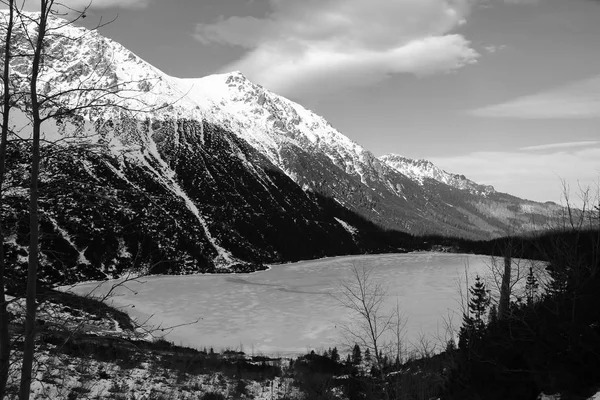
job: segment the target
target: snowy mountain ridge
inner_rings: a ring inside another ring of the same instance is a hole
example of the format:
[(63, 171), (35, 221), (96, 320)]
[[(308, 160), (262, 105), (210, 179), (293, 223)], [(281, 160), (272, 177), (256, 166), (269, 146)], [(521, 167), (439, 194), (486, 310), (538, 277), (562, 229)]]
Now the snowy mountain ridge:
[(462, 190), (470, 191), (471, 193), (486, 196), (495, 192), (494, 186), (488, 185), (481, 185), (467, 178), (463, 175), (454, 174), (446, 172), (429, 161), (424, 159), (412, 159), (396, 154), (390, 154), (379, 157), (379, 159), (399, 172), (418, 182), (422, 185), (425, 178), (429, 178), (456, 188)]
[[(386, 168), (369, 152), (336, 130), (324, 119), (298, 104), (275, 94), (251, 82), (239, 71), (193, 79), (176, 78), (168, 75), (146, 62), (118, 43), (102, 36), (96, 31), (70, 25), (60, 18), (50, 18), (50, 28), (57, 29), (48, 37), (47, 66), (42, 72), (40, 80), (49, 97), (59, 94), (53, 103), (75, 107), (83, 101), (94, 101), (95, 97), (102, 97), (118, 107), (106, 108), (85, 108), (78, 112), (89, 120), (119, 117), (125, 108), (135, 118), (169, 119), (178, 118), (209, 121), (230, 130), (267, 156), (271, 161), (296, 181), (297, 175), (287, 167), (280, 153), (283, 145), (291, 144), (310, 152), (320, 152), (345, 172), (357, 176), (365, 184), (376, 178), (373, 169)], [(150, 137), (133, 138), (127, 135), (117, 138), (104, 136), (103, 141), (111, 143), (113, 148), (132, 145), (148, 145)], [(30, 66), (28, 59), (21, 59), (19, 67), (15, 70), (25, 85)], [(69, 90), (74, 86), (81, 88), (76, 93)], [(27, 30), (35, 29), (31, 23)]]
[[(441, 170), (427, 162), (409, 163), (405, 160), (403, 169), (388, 158), (378, 160), (373, 154), (332, 127), (325, 119), (300, 105), (251, 82), (239, 71), (200, 78), (177, 78), (168, 75), (146, 62), (118, 43), (102, 36), (96, 31), (74, 26), (59, 18), (51, 18), (49, 24), (57, 33), (49, 38), (48, 56), (53, 60), (42, 72), (41, 80), (49, 95), (68, 91), (58, 97), (56, 103), (74, 106), (81, 102), (80, 93), (68, 92), (75, 84), (86, 92), (87, 100), (96, 96), (107, 98), (118, 107), (106, 108), (86, 108), (79, 112), (90, 120), (100, 118), (104, 120), (119, 116), (126, 107), (134, 118), (170, 119), (179, 118), (208, 121), (229, 130), (256, 148), (297, 183), (309, 188), (315, 185), (301, 180), (297, 172), (290, 168), (281, 151), (283, 147), (293, 145), (312, 154), (319, 153), (325, 156), (342, 171), (360, 179), (361, 183), (372, 188), (374, 182), (382, 183), (394, 192), (398, 192), (398, 183), (387, 178), (390, 173), (397, 171), (422, 184), (423, 175), (461, 189), (472, 189), (479, 193), (487, 193), (490, 189)], [(125, 148), (129, 150), (132, 144), (152, 149), (150, 132), (137, 138), (127, 134), (116, 137), (110, 133), (102, 140), (111, 144), (112, 149)], [(23, 60), (17, 72), (25, 83), (28, 71), (27, 60)], [(102, 87), (111, 92), (107, 97)], [(87, 128), (87, 136), (94, 138)], [(113, 94), (114, 88), (118, 88), (118, 93)]]
[[(367, 185), (365, 163), (374, 160), (372, 154), (332, 127), (325, 119), (300, 105), (281, 96), (277, 95), (250, 81), (239, 70), (231, 73), (215, 75), (197, 79), (186, 79), (170, 78), (179, 85), (189, 98), (199, 103), (208, 99), (217, 106), (212, 110), (222, 112), (221, 121), (228, 121), (227, 127), (265, 154), (276, 165), (287, 171), (279, 150), (284, 143), (291, 143), (310, 152), (322, 152), (337, 166), (347, 173), (359, 176), (362, 182)], [(236, 115), (233, 121), (226, 117), (229, 115)]]

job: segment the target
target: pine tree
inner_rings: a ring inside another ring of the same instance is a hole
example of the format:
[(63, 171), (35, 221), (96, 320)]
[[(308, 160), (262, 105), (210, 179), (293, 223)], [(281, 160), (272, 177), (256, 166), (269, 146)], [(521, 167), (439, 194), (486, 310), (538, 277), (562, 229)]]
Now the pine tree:
[(366, 362), (370, 362), (371, 360), (370, 350), (367, 348), (364, 353), (364, 358)]
[(488, 324), (493, 325), (495, 325), (498, 321), (498, 310), (495, 304), (490, 307), (490, 309), (488, 317)]
[(471, 297), (469, 304), (469, 311), (472, 316), (473, 314), (473, 321), (478, 329), (482, 328), (485, 324), (485, 317), (491, 300), (484, 282), (478, 274), (477, 274), (474, 285), (469, 290)]
[(456, 349), (457, 348), (456, 345), (454, 338), (449, 338), (451, 339), (447, 342), (445, 351), (448, 353), (454, 352)]
[(464, 350), (468, 349), (471, 344), (471, 338), (474, 332), (474, 325), (473, 320), (466, 312), (463, 316), (463, 323), (459, 330), (459, 338), (458, 345), (459, 349)]
[(331, 360), (336, 363), (340, 361), (340, 358), (337, 347), (334, 347), (331, 352)]
[(470, 349), (474, 341), (481, 339), (485, 330), (486, 323), (485, 319), (491, 300), (484, 281), (477, 274), (474, 285), (469, 289), (470, 297), (467, 313), (463, 314), (463, 324), (460, 329), (459, 334), (459, 349)]
[(362, 356), (360, 346), (357, 344), (355, 344), (352, 354), (352, 363), (355, 365), (360, 365), (362, 361)]
[(565, 267), (556, 263), (548, 265), (547, 270), (551, 279), (548, 284), (546, 289), (549, 295), (553, 297), (562, 297), (566, 294), (567, 290), (568, 275)]
[(526, 293), (527, 305), (531, 306), (533, 303), (539, 286), (538, 281), (533, 272), (533, 267), (529, 267), (529, 272), (526, 279), (526, 284), (525, 289)]

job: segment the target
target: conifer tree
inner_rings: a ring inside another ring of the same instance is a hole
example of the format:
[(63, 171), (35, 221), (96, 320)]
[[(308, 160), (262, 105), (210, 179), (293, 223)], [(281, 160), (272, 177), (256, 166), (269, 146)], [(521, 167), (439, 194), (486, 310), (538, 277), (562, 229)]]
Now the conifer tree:
[(469, 309), (470, 313), (473, 317), (474, 322), (477, 328), (480, 328), (485, 325), (485, 317), (491, 300), (488, 291), (484, 282), (479, 275), (477, 275), (473, 286), (469, 289), (471, 296), (469, 303)]
[(456, 350), (456, 344), (454, 338), (449, 338), (451, 339), (447, 342), (445, 351), (448, 353), (450, 353)]
[(477, 274), (474, 285), (469, 289), (470, 297), (467, 311), (463, 316), (463, 323), (459, 333), (459, 348), (464, 349), (470, 348), (475, 340), (481, 339), (485, 330), (486, 323), (485, 319), (491, 300), (484, 281)]
[(352, 363), (355, 365), (360, 365), (362, 362), (362, 356), (360, 346), (357, 344), (355, 344), (352, 354)]
[(340, 358), (339, 353), (337, 347), (334, 347), (331, 351), (330, 356), (332, 361), (336, 362), (336, 363), (340, 361)]
[(495, 324), (497, 323), (499, 318), (498, 315), (498, 310), (495, 304), (490, 307), (490, 309), (488, 317), (488, 324)]
[(538, 281), (533, 272), (533, 268), (530, 266), (529, 272), (526, 279), (526, 284), (525, 288), (526, 294), (527, 305), (531, 306), (533, 303), (539, 286)]
[(568, 275), (565, 267), (555, 262), (550, 264), (547, 268), (550, 278), (549, 282), (546, 288), (547, 293), (551, 296), (557, 298), (562, 298), (566, 294), (567, 290)]

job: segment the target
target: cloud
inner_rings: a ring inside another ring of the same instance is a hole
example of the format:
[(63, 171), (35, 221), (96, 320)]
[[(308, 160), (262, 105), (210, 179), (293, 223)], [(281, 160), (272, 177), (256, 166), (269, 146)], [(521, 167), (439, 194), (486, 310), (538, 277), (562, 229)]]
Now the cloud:
[(489, 53), (493, 54), (499, 51), (506, 49), (507, 46), (505, 45), (485, 45), (487, 46), (483, 46), (483, 49)]
[(580, 141), (576, 142), (570, 142), (556, 143), (540, 145), (523, 147), (518, 150), (525, 151), (551, 150), (558, 149), (564, 149), (568, 148), (588, 146), (592, 146), (596, 145), (600, 143), (599, 141)]
[(464, 174), (469, 178), (477, 182), (493, 185), (498, 191), (505, 192), (524, 198), (539, 201), (553, 201), (560, 203), (562, 195), (561, 178), (569, 185), (575, 197), (580, 187), (589, 187), (595, 192), (598, 188), (598, 180), (600, 176), (600, 148), (597, 141), (595, 146), (582, 149), (575, 149), (550, 152), (475, 152), (460, 156), (446, 157), (432, 157), (431, 161), (445, 170)]
[(593, 78), (577, 82), (549, 91), (517, 98), (504, 103), (489, 106), (470, 111), (470, 115), (481, 117), (509, 118), (522, 119), (557, 119), (580, 118), (600, 118), (600, 75)]
[(205, 44), (214, 43), (243, 47), (248, 51), (242, 58), (224, 67), (223, 71), (240, 70), (251, 79), (281, 94), (300, 96), (304, 93), (334, 91), (348, 86), (365, 85), (380, 81), (393, 74), (406, 73), (421, 75), (451, 71), (475, 62), (479, 56), (466, 38), (450, 32), (464, 22), (474, 0), (329, 0), (270, 0), (272, 12), (264, 18), (244, 17), (221, 18), (209, 24), (198, 24), (195, 37)]

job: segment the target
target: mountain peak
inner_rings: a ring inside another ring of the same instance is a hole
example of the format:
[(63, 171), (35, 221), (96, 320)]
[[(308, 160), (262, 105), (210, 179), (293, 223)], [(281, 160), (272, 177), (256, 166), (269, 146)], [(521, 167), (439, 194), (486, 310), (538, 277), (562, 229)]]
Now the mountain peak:
[(494, 186), (482, 185), (468, 179), (463, 175), (449, 173), (434, 165), (431, 161), (424, 159), (412, 159), (396, 154), (389, 154), (379, 157), (380, 160), (399, 172), (422, 184), (425, 178), (429, 178), (456, 188), (462, 190), (467, 190), (475, 194), (487, 195), (495, 192)]
[(247, 77), (239, 70), (235, 70), (228, 73), (227, 73), (222, 74), (225, 76), (242, 78), (247, 80)]

